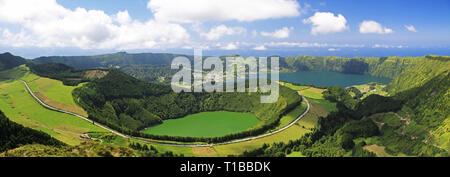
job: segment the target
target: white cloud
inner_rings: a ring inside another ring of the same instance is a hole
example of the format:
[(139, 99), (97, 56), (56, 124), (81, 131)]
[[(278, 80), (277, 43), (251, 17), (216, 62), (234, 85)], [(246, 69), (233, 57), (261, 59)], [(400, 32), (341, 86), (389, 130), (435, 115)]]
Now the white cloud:
[(200, 21), (224, 21), (228, 20), (247, 21), (251, 21), (287, 17), (299, 16), (302, 13), (299, 11), (300, 5), (296, 0), (225, 0), (189, 0), (191, 1), (183, 0), (150, 0), (147, 5), (147, 6), (154, 14), (156, 20), (179, 22), (188, 23)]
[(115, 15), (115, 19), (118, 23), (123, 24), (127, 24), (131, 22), (132, 20), (127, 10), (125, 11), (120, 11)]
[(6, 45), (14, 45), (18, 47), (76, 47), (84, 49), (133, 49), (156, 48), (163, 48), (171, 46), (178, 46), (187, 41), (190, 37), (186, 30), (180, 25), (152, 20), (144, 22), (132, 19), (127, 11), (121, 11), (114, 15), (108, 15), (104, 12), (100, 10), (87, 10), (83, 8), (77, 8), (73, 10), (65, 8), (59, 4), (54, 0), (0, 0), (0, 22), (16, 25), (20, 27), (20, 32), (13, 32), (7, 29), (0, 30), (1, 38), (0, 43)]
[(262, 51), (263, 50), (267, 50), (267, 48), (263, 45), (259, 45), (261, 46), (257, 46), (252, 49), (254, 50), (258, 50)]
[(394, 32), (392, 29), (384, 27), (382, 25), (375, 21), (363, 21), (360, 25), (360, 33), (366, 34), (369, 33), (386, 34), (392, 33)]
[(418, 32), (413, 25), (405, 25), (404, 27), (409, 31), (414, 32)]
[(312, 35), (323, 34), (334, 33), (341, 32), (348, 29), (347, 22), (346, 18), (341, 14), (338, 14), (336, 17), (333, 13), (329, 12), (316, 12), (314, 15), (308, 18), (303, 20), (304, 25), (305, 24), (312, 24), (312, 28), (311, 33)]
[(260, 34), (263, 36), (267, 36), (279, 39), (288, 38), (290, 34), (290, 33), (293, 29), (293, 27), (287, 28), (289, 27), (284, 27), (281, 29), (279, 29), (273, 32), (261, 32)]
[(222, 50), (234, 50), (238, 48), (237, 44), (232, 43), (228, 43), (227, 45), (221, 47)]
[(332, 52), (336, 51), (340, 51), (340, 49), (336, 48), (329, 48), (328, 51)]
[(213, 28), (207, 33), (201, 33), (200, 35), (204, 37), (208, 40), (217, 40), (226, 35), (230, 35), (241, 34), (246, 33), (246, 29), (242, 27), (228, 27), (224, 25), (220, 25)]
[(408, 46), (398, 45), (392, 45), (380, 44), (376, 44), (371, 47), (373, 48), (400, 48), (398, 49), (404, 48), (408, 48)]

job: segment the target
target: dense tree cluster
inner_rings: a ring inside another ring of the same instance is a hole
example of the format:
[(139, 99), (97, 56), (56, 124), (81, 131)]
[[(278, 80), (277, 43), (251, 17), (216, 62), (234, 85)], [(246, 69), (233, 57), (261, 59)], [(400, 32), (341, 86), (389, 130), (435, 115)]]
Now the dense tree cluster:
[(143, 144), (136, 142), (131, 142), (129, 145), (129, 147), (133, 149), (138, 151), (140, 157), (182, 157), (185, 155), (181, 154), (179, 155), (175, 154), (171, 151), (159, 152), (154, 146), (150, 145)]
[(172, 80), (172, 76), (178, 72), (177, 70), (172, 70), (169, 65), (159, 65), (155, 66), (151, 65), (128, 65), (130, 66), (121, 67), (120, 70), (125, 73), (138, 79), (143, 80), (148, 82), (161, 83), (170, 84), (171, 80)]
[(62, 81), (64, 85), (75, 86), (79, 84), (80, 83), (89, 81), (91, 80), (83, 77), (85, 70), (73, 68), (64, 64), (56, 63), (48, 63), (42, 64), (28, 63), (27, 65), (33, 73), (42, 77), (52, 78), (53, 79), (60, 80)]

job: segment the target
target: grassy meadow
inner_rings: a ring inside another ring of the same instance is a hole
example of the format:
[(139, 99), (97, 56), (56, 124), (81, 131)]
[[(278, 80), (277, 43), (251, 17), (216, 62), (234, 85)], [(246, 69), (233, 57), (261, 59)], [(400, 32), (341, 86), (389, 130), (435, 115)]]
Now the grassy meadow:
[(86, 121), (74, 116), (49, 110), (41, 106), (27, 91), (23, 83), (19, 81), (4, 81), (0, 83), (0, 102), (1, 108), (7, 117), (13, 121), (28, 127), (45, 132), (59, 140), (70, 145), (76, 145), (82, 142), (80, 135), (86, 132), (90, 132), (94, 131), (99, 132), (104, 132), (106, 131)]
[(66, 86), (60, 81), (47, 78), (40, 77), (32, 81), (27, 83), (31, 89), (35, 94), (37, 96), (43, 101), (47, 104), (56, 108), (57, 108), (69, 111), (85, 116), (88, 114), (80, 107), (76, 104), (73, 98), (72, 93), (73, 90), (78, 87), (80, 87), (84, 84), (80, 84), (79, 86)]
[(220, 111), (222, 112), (206, 112), (189, 115), (185, 117), (176, 119), (166, 120), (165, 119), (164, 123), (147, 129), (143, 131), (145, 133), (159, 135), (179, 136), (198, 137), (218, 137), (230, 134), (241, 132), (250, 128), (258, 124), (259, 120), (253, 114), (247, 113), (226, 112)]

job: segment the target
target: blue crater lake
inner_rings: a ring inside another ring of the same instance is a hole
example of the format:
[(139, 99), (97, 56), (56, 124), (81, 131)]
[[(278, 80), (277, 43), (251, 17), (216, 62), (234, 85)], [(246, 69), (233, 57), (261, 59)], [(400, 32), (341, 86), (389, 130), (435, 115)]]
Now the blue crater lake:
[(291, 73), (280, 73), (280, 80), (300, 84), (306, 85), (325, 86), (329, 86), (338, 85), (342, 87), (346, 87), (356, 85), (360, 85), (369, 83), (374, 82), (383, 84), (387, 84), (393, 79), (381, 77), (377, 77), (369, 75), (346, 74), (337, 72), (323, 71), (298, 71)]

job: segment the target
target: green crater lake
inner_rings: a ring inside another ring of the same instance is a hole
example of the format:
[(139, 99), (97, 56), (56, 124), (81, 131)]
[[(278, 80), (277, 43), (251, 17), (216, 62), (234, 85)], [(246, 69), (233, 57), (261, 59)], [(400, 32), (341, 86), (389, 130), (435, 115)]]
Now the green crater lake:
[(162, 124), (143, 130), (143, 133), (158, 135), (180, 136), (189, 137), (218, 137), (230, 134), (241, 132), (246, 130), (258, 124), (260, 121), (257, 117), (249, 113), (224, 112), (206, 112), (189, 115), (185, 117), (176, 119), (165, 120)]
[(338, 85), (342, 87), (346, 87), (356, 85), (360, 85), (369, 83), (374, 82), (384, 84), (388, 84), (392, 79), (388, 78), (371, 76), (371, 75), (346, 74), (337, 72), (323, 71), (298, 71), (291, 73), (280, 73), (280, 80), (300, 84), (306, 85), (325, 86), (329, 86)]

